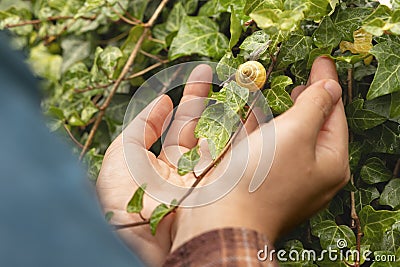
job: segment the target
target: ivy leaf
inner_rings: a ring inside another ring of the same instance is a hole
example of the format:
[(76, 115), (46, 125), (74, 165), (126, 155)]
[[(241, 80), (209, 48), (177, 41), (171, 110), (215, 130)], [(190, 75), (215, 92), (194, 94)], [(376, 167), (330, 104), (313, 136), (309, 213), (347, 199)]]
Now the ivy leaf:
[(135, 18), (141, 21), (143, 20), (144, 14), (149, 1), (147, 0), (136, 0), (131, 2), (130, 1), (131, 11), (132, 9), (131, 15)]
[(225, 146), (229, 140), (231, 134), (235, 129), (240, 120), (239, 116), (233, 111), (230, 107), (223, 103), (217, 103), (211, 105), (206, 108), (198, 122), (198, 123), (195, 129), (195, 134), (196, 138), (206, 138), (208, 142), (211, 155), (214, 159), (218, 156)]
[(61, 68), (63, 60), (62, 56), (51, 54), (48, 50), (42, 43), (37, 46), (30, 49), (30, 55), (28, 60), (32, 67), (32, 70), (38, 75), (51, 81), (56, 82), (60, 79), (61, 75)]
[[(361, 211), (359, 215), (361, 223), (362, 229), (364, 235), (362, 239), (362, 244), (370, 245), (372, 251), (380, 251), (385, 250), (395, 252), (400, 245), (399, 243), (400, 239), (393, 239), (393, 229), (398, 231), (400, 222), (400, 211), (374, 210), (374, 208), (370, 206), (365, 206)], [(395, 229), (392, 228), (394, 225)]]
[(283, 43), (278, 56), (278, 62), (277, 68), (283, 68), (293, 63), (304, 59), (308, 55), (312, 48), (312, 41), (311, 37), (307, 36), (297, 35), (292, 35), (287, 41)]
[(172, 204), (169, 208), (166, 204), (160, 204), (154, 209), (150, 217), (150, 227), (152, 235), (155, 235), (156, 233), (157, 228), (162, 219), (173, 210), (174, 206)]
[(181, 0), (181, 2), (187, 14), (193, 14), (197, 9), (198, 4), (198, 0)]
[(180, 28), (177, 35), (172, 42), (169, 53), (169, 59), (174, 60), (180, 57), (187, 55), (197, 54), (214, 58), (221, 58), (228, 47), (229, 42), (226, 36), (218, 32), (218, 25), (210, 19), (206, 17), (190, 17), (188, 16), (183, 18)]
[(392, 93), (391, 97), (390, 106), (389, 117), (399, 123), (400, 123), (400, 92), (395, 92), (397, 93)]
[(364, 144), (360, 142), (352, 142), (350, 143), (349, 144), (349, 162), (350, 168), (352, 173), (354, 173), (358, 165), (365, 147), (365, 144)]
[(322, 248), (326, 249), (330, 247), (337, 250), (337, 242), (340, 240), (345, 240), (347, 243), (347, 247), (350, 248), (356, 244), (356, 239), (353, 231), (348, 226), (344, 225), (337, 225), (334, 221), (330, 220), (325, 220), (316, 225), (312, 229), (312, 234), (320, 239), (320, 243)]
[(230, 31), (231, 37), (229, 43), (229, 48), (232, 49), (236, 44), (239, 40), (242, 30), (240, 19), (237, 17), (235, 9), (231, 9), (230, 27)]
[(262, 10), (253, 11), (249, 16), (256, 22), (258, 27), (265, 30), (268, 33), (272, 34), (281, 31), (287, 32), (291, 32), (295, 31), (298, 27), (300, 22), (304, 17), (303, 12), (295, 10), (287, 10), (283, 11), (274, 9), (260, 9)]
[(244, 63), (245, 60), (244, 60), (243, 56), (239, 55), (236, 57), (233, 56), (232, 52), (227, 52), (221, 59), (218, 64), (216, 68), (216, 70), (218, 77), (221, 81), (224, 81), (231, 77), (236, 71), (240, 64)]
[(375, 184), (380, 182), (384, 182), (390, 180), (392, 176), (392, 174), (389, 169), (387, 169), (383, 161), (377, 157), (373, 157), (368, 159), (362, 167), (360, 173), (361, 177), (366, 183), (371, 184)]
[(347, 117), (348, 122), (351, 129), (358, 132), (366, 130), (374, 127), (386, 121), (386, 117), (380, 115), (372, 111), (363, 108), (364, 103), (364, 99), (357, 99), (350, 104), (346, 107)]
[(366, 188), (360, 188), (356, 191), (354, 192), (356, 201), (356, 207), (357, 211), (361, 211), (363, 207), (364, 207), (371, 204), (372, 201), (378, 198), (379, 198), (380, 194), (377, 188), (372, 186), (370, 186)]
[(341, 37), (341, 39), (348, 41), (353, 41), (353, 32), (361, 27), (363, 19), (373, 11), (369, 8), (358, 7), (356, 8), (339, 8), (336, 14), (333, 18), (333, 22)]
[(362, 27), (368, 32), (376, 36), (379, 36), (383, 34), (385, 30), (389, 30), (390, 26), (388, 27), (387, 23), (388, 21), (391, 17), (391, 12), (390, 8), (384, 5), (380, 5), (367, 17), (365, 19)]
[(371, 84), (370, 88), (367, 95), (367, 99), (371, 99), (400, 90), (400, 81), (398, 77), (398, 73), (400, 70), (400, 44), (393, 42), (384, 42), (376, 45), (371, 49), (371, 53), (375, 56), (378, 61), (378, 67), (374, 79)]
[(231, 108), (232, 111), (237, 112), (238, 112), (243, 109), (247, 102), (249, 97), (249, 91), (248, 89), (238, 85), (235, 81), (231, 81), (218, 92), (212, 94), (210, 98), (216, 100), (217, 102), (224, 103)]
[(110, 211), (109, 211), (105, 213), (105, 218), (106, 222), (110, 222), (110, 221), (114, 215), (114, 212)]
[(182, 176), (188, 173), (193, 171), (200, 159), (199, 148), (200, 147), (196, 146), (195, 147), (191, 149), (185, 153), (181, 156), (178, 162), (178, 171), (177, 169), (178, 174)]
[(272, 80), (271, 85), (271, 89), (266, 90), (265, 93), (268, 104), (274, 113), (279, 114), (283, 113), (284, 112), (290, 108), (293, 104), (293, 102), (290, 96), (286, 90), (285, 91), (286, 86), (287, 86), (293, 83), (291, 79), (292, 78), (290, 78), (286, 76), (277, 76)]
[(143, 198), (146, 187), (146, 184), (143, 184), (137, 189), (129, 202), (127, 206), (127, 212), (130, 213), (139, 213), (142, 211), (143, 207)]
[(398, 124), (390, 123), (386, 123), (382, 125), (372, 129), (366, 133), (367, 135), (366, 140), (371, 144), (373, 148), (373, 152), (385, 153), (392, 154), (400, 154), (400, 129), (398, 129)]
[(186, 12), (181, 2), (179, 2), (175, 4), (170, 13), (166, 22), (165, 27), (168, 32), (174, 32), (179, 30), (182, 19), (186, 16)]
[(271, 9), (282, 10), (283, 8), (283, 1), (281, 0), (246, 0), (246, 3), (244, 9), (244, 13), (248, 15), (249, 14), (254, 11), (261, 9)]
[(245, 56), (247, 60), (256, 50), (258, 54), (261, 60), (268, 61), (269, 59), (269, 55), (265, 53), (269, 47), (265, 44), (267, 44), (270, 38), (268, 34), (262, 30), (255, 32), (244, 40), (240, 46), (241, 50), (246, 52)]
[(123, 57), (123, 53), (121, 51), (118, 47), (108, 46), (99, 54), (98, 64), (99, 68), (100, 68), (104, 71), (107, 76), (110, 80), (113, 76), (114, 71), (117, 66), (118, 60), (119, 59)]
[(330, 17), (329, 16), (325, 17), (324, 17), (316, 31), (314, 32), (312, 36), (314, 44), (318, 47), (336, 47), (339, 43), (341, 39), (339, 34), (337, 30)]
[(400, 179), (393, 179), (386, 185), (381, 195), (379, 202), (382, 205), (386, 205), (390, 206), (395, 209), (398, 209), (400, 206)]
[(90, 43), (91, 42), (82, 40), (79, 38), (66, 38), (68, 39), (63, 39), (61, 45), (63, 51), (63, 55), (64, 59), (62, 64), (61, 71), (64, 72), (71, 66), (75, 63), (84, 59), (88, 57), (89, 56), (91, 51)]

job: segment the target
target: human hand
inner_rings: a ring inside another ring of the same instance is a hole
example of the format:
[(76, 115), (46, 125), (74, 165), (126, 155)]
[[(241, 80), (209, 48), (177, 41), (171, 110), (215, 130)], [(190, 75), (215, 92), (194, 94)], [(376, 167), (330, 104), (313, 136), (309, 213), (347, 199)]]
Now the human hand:
[[(249, 135), (250, 151), (250, 160), (244, 175), (238, 185), (222, 199), (209, 205), (193, 209), (182, 209), (178, 210), (173, 229), (174, 242), (173, 250), (193, 237), (200, 234), (213, 229), (228, 227), (244, 227), (256, 230), (266, 235), (272, 244), (279, 236), (327, 205), (333, 197), (348, 181), (350, 176), (348, 162), (348, 136), (346, 119), (343, 104), (341, 100), (341, 89), (337, 81), (337, 75), (335, 65), (329, 58), (321, 57), (314, 62), (307, 86), (301, 86), (294, 89), (291, 95), (295, 101), (294, 106), (274, 120), (276, 149), (271, 169), (266, 179), (257, 191), (249, 193), (249, 183), (257, 169), (262, 147), (270, 141), (263, 139), (273, 125), (271, 122), (260, 126)], [(233, 147), (232, 156), (234, 161), (243, 156), (244, 139), (238, 145)], [(261, 166), (265, 159), (261, 155)], [(224, 158), (221, 163), (228, 160)]]
[[(139, 215), (125, 212), (127, 204), (138, 187), (130, 173), (124, 157), (124, 145), (129, 146), (130, 152), (143, 154), (149, 158), (153, 166), (164, 179), (176, 184), (184, 185), (193, 181), (194, 177), (189, 174), (183, 178), (177, 174), (176, 168), (171, 162), (177, 160), (181, 153), (196, 145), (197, 141), (193, 134), (196, 123), (196, 118), (200, 116), (204, 108), (204, 99), (208, 94), (212, 77), (211, 68), (205, 65), (200, 65), (194, 70), (189, 78), (181, 101), (165, 140), (162, 153), (157, 157), (147, 149), (161, 136), (163, 128), (171, 114), (173, 106), (169, 97), (164, 95), (156, 99), (139, 114), (110, 146), (106, 152), (97, 182), (97, 192), (104, 211), (114, 211), (111, 224), (123, 225), (142, 221)], [(122, 238), (142, 259), (148, 266), (161, 266), (170, 251), (171, 245), (170, 229), (174, 214), (170, 214), (162, 220), (157, 229), (156, 236), (152, 235), (148, 225), (117, 230)], [(145, 218), (149, 218), (153, 210), (160, 203), (145, 194), (144, 199), (144, 208), (141, 213)], [(135, 166), (142, 168), (141, 162), (136, 162)]]

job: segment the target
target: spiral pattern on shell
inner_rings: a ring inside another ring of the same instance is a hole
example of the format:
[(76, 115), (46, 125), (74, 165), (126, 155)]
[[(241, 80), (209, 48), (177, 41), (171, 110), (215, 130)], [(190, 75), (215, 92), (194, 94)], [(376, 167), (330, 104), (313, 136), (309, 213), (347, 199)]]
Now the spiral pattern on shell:
[(264, 85), (266, 81), (266, 71), (263, 65), (260, 63), (256, 61), (249, 61), (240, 65), (238, 69), (235, 74), (235, 79), (236, 81), (240, 86), (248, 88), (249, 90), (253, 92), (258, 90), (262, 88)]

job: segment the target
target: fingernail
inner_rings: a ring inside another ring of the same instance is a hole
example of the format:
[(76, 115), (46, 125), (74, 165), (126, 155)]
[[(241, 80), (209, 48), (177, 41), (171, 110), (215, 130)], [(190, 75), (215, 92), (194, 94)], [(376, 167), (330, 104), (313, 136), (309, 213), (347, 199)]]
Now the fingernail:
[(336, 103), (339, 99), (341, 97), (342, 91), (341, 87), (338, 82), (337, 82), (333, 80), (328, 80), (324, 85), (325, 90), (327, 90), (330, 94), (332, 97), (333, 102)]

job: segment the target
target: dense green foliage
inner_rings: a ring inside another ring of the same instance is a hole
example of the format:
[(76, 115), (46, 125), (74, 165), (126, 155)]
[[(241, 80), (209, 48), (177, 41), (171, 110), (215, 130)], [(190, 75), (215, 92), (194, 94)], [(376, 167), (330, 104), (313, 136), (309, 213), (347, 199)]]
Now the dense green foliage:
[[(362, 230), (361, 250), (370, 249), (377, 255), (395, 254), (400, 262), (400, 180), (393, 171), (400, 154), (400, 1), (393, 0), (391, 9), (374, 1), (300, 0), (215, 0), (208, 1), (184, 0), (169, 1), (149, 31), (145, 30), (144, 24), (154, 13), (161, 1), (133, 0), (58, 0), (42, 1), (2, 0), (0, 4), (0, 29), (8, 28), (13, 35), (13, 46), (25, 51), (33, 70), (41, 80), (44, 90), (43, 111), (50, 116), (49, 127), (65, 135), (70, 134), (81, 144), (85, 143), (99, 113), (136, 44), (142, 44), (129, 73), (118, 87), (99, 124), (84, 160), (88, 164), (91, 177), (96, 177), (105, 149), (121, 131), (124, 112), (132, 95), (145, 79), (164, 67), (185, 61), (204, 59), (219, 62), (217, 72), (220, 79), (225, 80), (257, 50), (260, 54), (259, 61), (267, 68), (278, 51), (276, 63), (263, 92), (275, 115), (279, 115), (293, 105), (288, 94), (295, 86), (306, 82), (313, 60), (320, 55), (328, 55), (335, 59), (343, 88), (351, 140), (349, 146), (351, 172), (354, 178), (354, 185), (350, 184), (336, 196), (329, 207), (287, 236), (280, 245), (301, 251), (305, 248), (319, 250), (336, 245), (339, 239), (347, 240), (347, 248), (356, 247), (356, 229), (351, 229), (351, 208), (350, 191), (354, 192), (356, 210), (360, 218)], [(213, 109), (224, 108), (224, 102), (240, 114), (249, 96), (233, 82), (210, 96), (218, 102)], [(209, 126), (209, 132), (199, 130), (196, 135), (214, 140), (214, 157), (221, 152), (235, 126), (223, 124)], [(282, 263), (282, 266), (346, 266), (344, 262), (302, 262)], [(189, 172), (198, 155), (194, 149), (181, 160)], [(154, 211), (162, 215), (172, 208), (165, 205)], [(375, 263), (371, 266), (398, 266), (400, 263)], [(154, 68), (139, 75), (134, 74), (158, 63)], [(142, 206), (141, 196), (137, 196), (137, 205)], [(78, 154), (81, 149), (79, 144), (73, 148)], [(204, 119), (199, 124), (211, 125)]]

